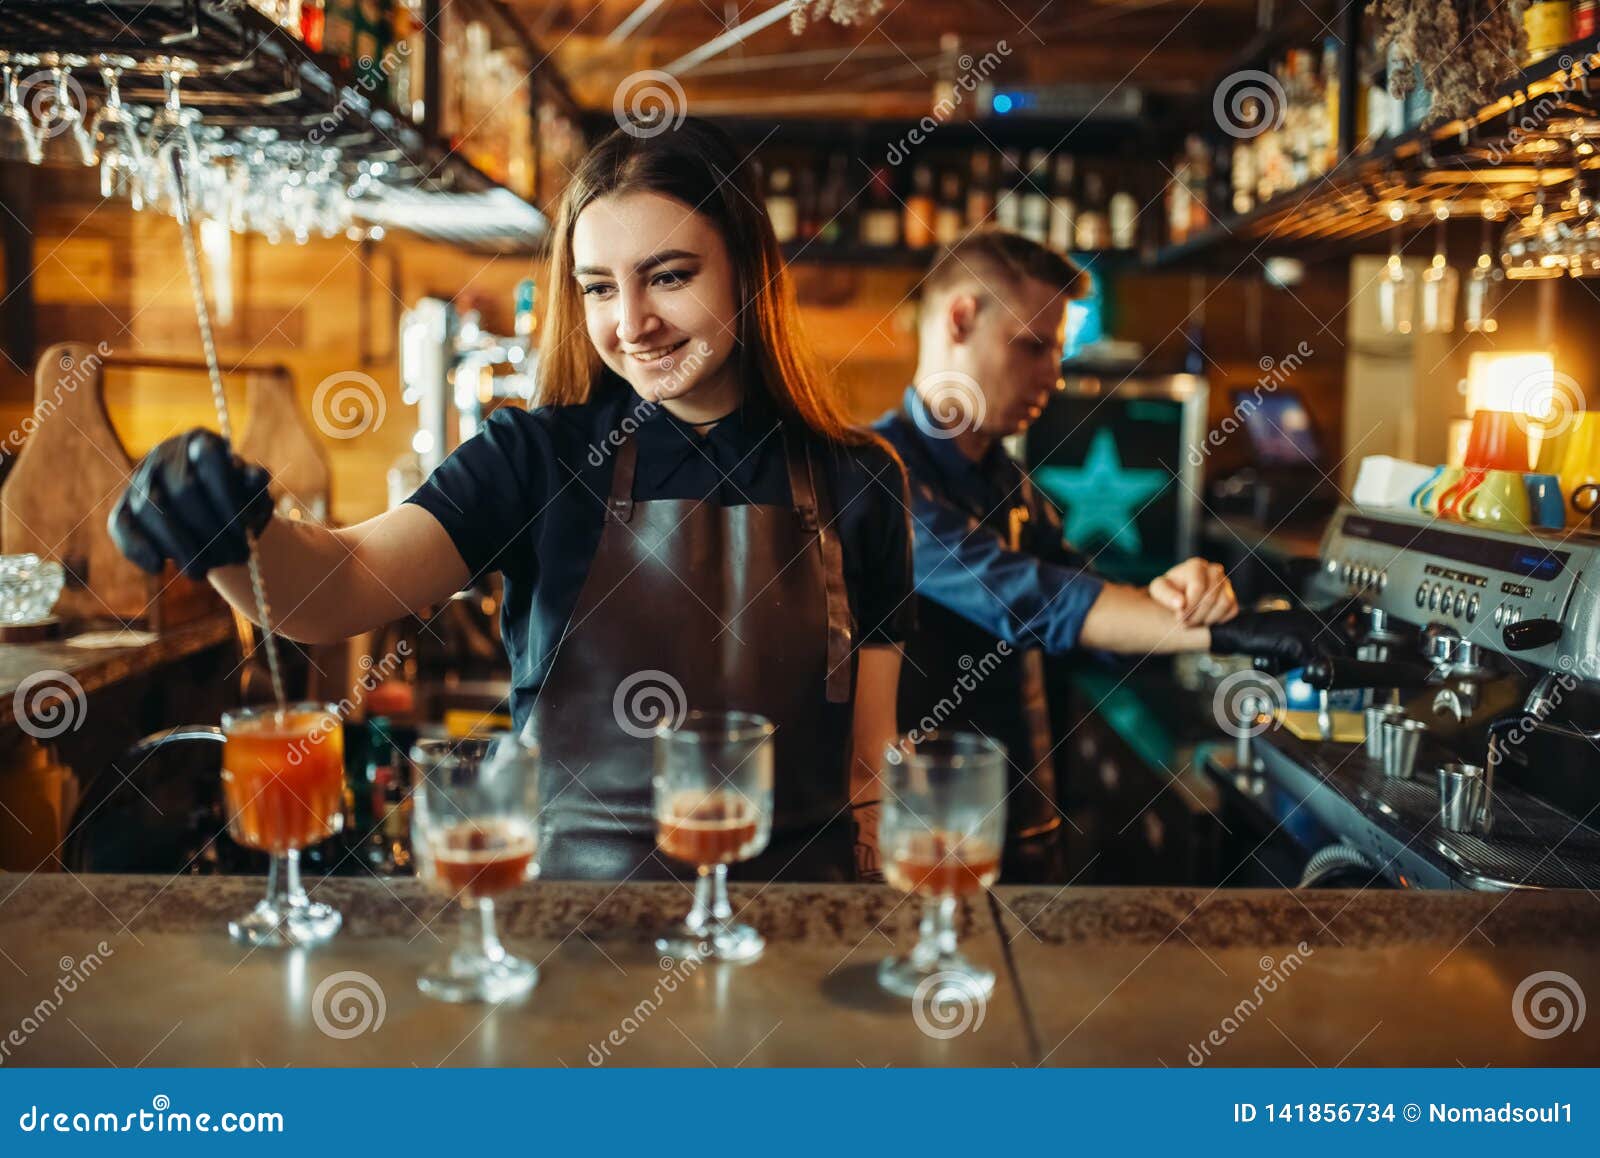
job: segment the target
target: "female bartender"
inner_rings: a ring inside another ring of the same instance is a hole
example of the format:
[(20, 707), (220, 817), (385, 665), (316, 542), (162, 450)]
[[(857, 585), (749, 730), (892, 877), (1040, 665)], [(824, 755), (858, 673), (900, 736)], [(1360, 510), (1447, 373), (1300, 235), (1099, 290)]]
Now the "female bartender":
[(870, 435), (852, 429), (802, 349), (792, 289), (751, 172), (722, 131), (690, 117), (674, 129), (628, 127), (612, 134), (587, 155), (566, 189), (553, 232), (549, 314), (540, 352), (539, 409), (500, 409), (398, 509), (339, 531), (272, 518), (264, 471), (238, 460), (220, 437), (199, 429), (163, 442), (141, 462), (109, 522), (119, 549), (148, 571), (170, 558), (189, 576), (205, 575), (236, 609), (252, 614), (245, 531), (259, 533), (259, 557), (277, 631), (302, 642), (333, 642), (439, 603), (488, 570), (504, 574), (502, 629), (512, 668), (512, 712), (518, 728), (531, 720), (542, 756), (543, 874), (559, 878), (660, 878), (674, 871), (654, 851), (649, 733), (628, 715), (634, 696), (677, 685), (690, 708), (742, 708), (776, 723), (774, 824), (770, 849), (745, 869), (750, 877), (837, 881), (853, 876), (852, 774), (864, 790), (895, 727), (896, 687), (911, 586), (906, 481), (897, 459)]

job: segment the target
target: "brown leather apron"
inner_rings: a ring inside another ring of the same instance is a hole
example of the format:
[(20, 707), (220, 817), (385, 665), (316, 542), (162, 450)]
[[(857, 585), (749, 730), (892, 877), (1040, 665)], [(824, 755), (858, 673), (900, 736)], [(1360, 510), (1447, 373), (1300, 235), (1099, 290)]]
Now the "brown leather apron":
[(774, 809), (771, 844), (764, 854), (731, 870), (737, 878), (831, 881), (852, 880), (854, 829), (849, 804), (855, 658), (839, 540), (831, 524), (831, 491), (816, 486), (812, 451), (790, 421), (782, 426), (792, 504), (723, 506), (707, 500), (633, 500), (637, 442), (629, 436), (619, 445), (601, 540), (531, 717), (541, 751), (541, 875), (557, 879), (664, 879), (694, 872), (657, 853), (651, 794), (652, 740), (629, 702), (651, 698), (691, 709), (735, 709), (762, 714), (776, 725)]

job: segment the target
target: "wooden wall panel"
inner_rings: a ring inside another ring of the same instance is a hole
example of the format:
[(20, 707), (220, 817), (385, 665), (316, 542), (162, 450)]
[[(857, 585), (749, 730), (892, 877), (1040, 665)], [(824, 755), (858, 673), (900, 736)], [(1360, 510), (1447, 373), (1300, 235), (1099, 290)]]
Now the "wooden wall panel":
[[(272, 245), (253, 237), (234, 238), (233, 321), (217, 328), (222, 360), (286, 364), (294, 376), (298, 398), (309, 418), (316, 389), (330, 374), (369, 374), (383, 392), (384, 421), (356, 438), (322, 437), (333, 469), (333, 515), (350, 523), (380, 512), (385, 504), (385, 471), (408, 447), (415, 428), (414, 410), (401, 402), (395, 351), (397, 318), (405, 306), (431, 294), (478, 306), (490, 330), (510, 331), (514, 285), (521, 277), (544, 272), (526, 258), (487, 258), (394, 234), (382, 243), (362, 245), (343, 239)], [(176, 226), (170, 219), (114, 207), (89, 208), (73, 195), (40, 198), (36, 250), (39, 347), (66, 340), (109, 343), (112, 358), (200, 357), (200, 348)], [(1292, 293), (1242, 281), (1195, 282), (1185, 275), (1137, 275), (1112, 282), (1111, 314), (1117, 334), (1141, 342), (1158, 362), (1181, 360), (1185, 328), (1202, 312), (1213, 390), (1212, 423), (1228, 413), (1227, 386), (1255, 383), (1260, 356), (1283, 357), (1306, 339), (1316, 351), (1292, 378), (1337, 446), (1342, 416), (1344, 268), (1322, 267)], [(804, 327), (824, 369), (833, 374), (853, 416), (867, 422), (895, 405), (916, 364), (913, 291), (919, 271), (808, 265), (793, 268)], [(113, 370), (107, 374), (108, 403), (116, 430), (136, 458), (160, 439), (194, 425), (216, 425), (204, 374)], [(0, 366), (0, 424), (13, 431), (29, 410), (30, 380), (16, 368)], [(233, 411), (243, 421), (242, 382), (229, 384)]]

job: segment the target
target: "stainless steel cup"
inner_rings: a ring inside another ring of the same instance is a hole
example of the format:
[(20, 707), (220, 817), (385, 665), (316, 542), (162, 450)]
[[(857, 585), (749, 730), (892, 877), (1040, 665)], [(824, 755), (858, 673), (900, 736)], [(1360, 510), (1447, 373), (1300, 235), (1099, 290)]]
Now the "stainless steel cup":
[(1421, 721), (1402, 716), (1397, 716), (1384, 719), (1380, 728), (1383, 736), (1381, 758), (1384, 775), (1391, 778), (1408, 779), (1412, 778), (1417, 754), (1423, 734), (1427, 731), (1427, 725)]
[(1384, 735), (1382, 727), (1384, 720), (1403, 716), (1403, 709), (1394, 703), (1369, 706), (1364, 712), (1366, 728), (1364, 745), (1367, 756), (1376, 761), (1382, 761)]
[(1483, 833), (1489, 830), (1489, 792), (1485, 768), (1479, 765), (1453, 762), (1441, 765), (1438, 771), (1440, 795), (1440, 825), (1446, 830), (1465, 833)]

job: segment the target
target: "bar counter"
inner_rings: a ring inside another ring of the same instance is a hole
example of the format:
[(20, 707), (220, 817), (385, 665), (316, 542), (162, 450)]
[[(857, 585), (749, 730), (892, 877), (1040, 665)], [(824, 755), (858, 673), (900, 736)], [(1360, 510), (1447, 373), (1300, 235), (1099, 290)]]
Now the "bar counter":
[(262, 895), (261, 878), (0, 875), (0, 1064), (141, 1066), (794, 1065), (1347, 1065), (1560, 1065), (1600, 1063), (1600, 1015), (1548, 1037), (1549, 985), (1600, 996), (1600, 929), (1593, 896), (1580, 892), (1501, 895), (1458, 893), (1000, 887), (962, 910), (963, 949), (998, 974), (994, 995), (980, 1007), (915, 1011), (875, 988), (874, 963), (912, 936), (913, 905), (883, 886), (735, 886), (733, 903), (769, 940), (764, 958), (742, 967), (661, 958), (645, 935), (686, 912), (691, 893), (679, 884), (530, 883), (498, 904), (502, 938), (541, 967), (539, 987), (519, 1006), (451, 1006), (423, 998), (414, 987), (418, 971), (454, 941), (461, 915), (413, 880), (327, 879), (312, 891), (344, 912), (345, 926), (333, 943), (313, 952), (250, 950), (230, 943), (224, 926)]

